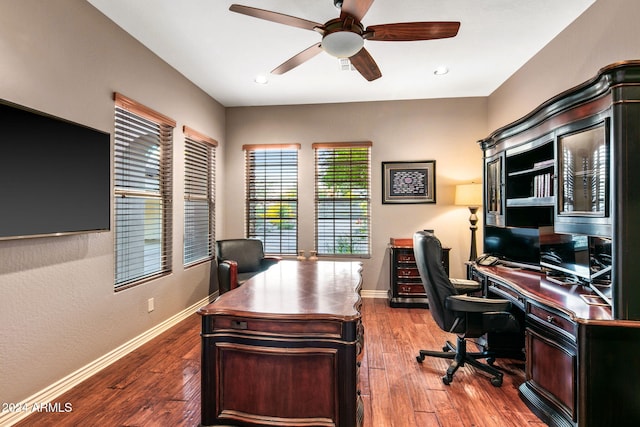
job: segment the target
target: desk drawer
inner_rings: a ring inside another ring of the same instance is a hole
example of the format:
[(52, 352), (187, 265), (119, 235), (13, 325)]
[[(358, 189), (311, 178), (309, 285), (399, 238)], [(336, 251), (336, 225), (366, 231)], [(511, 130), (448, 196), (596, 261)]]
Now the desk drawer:
[(415, 258), (413, 253), (412, 251), (410, 252), (398, 252), (396, 255), (396, 259), (398, 263), (415, 263)]
[(575, 340), (576, 334), (576, 329), (577, 325), (567, 318), (546, 308), (533, 304), (529, 304), (528, 308), (528, 312), (532, 320), (538, 321), (545, 325), (550, 325), (565, 332), (571, 336), (571, 338)]
[(419, 295), (426, 296), (424, 288), (422, 284), (415, 284), (403, 283), (397, 285), (398, 294), (403, 295)]
[(488, 292), (494, 293), (494, 294), (511, 301), (519, 307), (524, 310), (525, 298), (521, 295), (512, 289), (500, 283), (488, 278), (487, 283), (488, 288)]
[(397, 271), (397, 275), (399, 278), (406, 277), (412, 277), (410, 278), (416, 277), (420, 277), (419, 275), (419, 271), (416, 267), (412, 268), (408, 267), (399, 267)]
[(338, 338), (342, 337), (342, 323), (328, 320), (324, 321), (282, 320), (269, 320), (237, 317), (224, 315), (209, 318), (212, 324), (207, 328), (212, 332), (228, 331), (230, 330), (249, 335), (312, 336)]

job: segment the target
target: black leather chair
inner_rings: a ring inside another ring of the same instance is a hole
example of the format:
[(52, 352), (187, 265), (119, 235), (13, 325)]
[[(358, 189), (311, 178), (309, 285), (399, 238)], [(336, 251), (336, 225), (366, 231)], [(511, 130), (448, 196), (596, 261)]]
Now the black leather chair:
[[(466, 352), (467, 338), (478, 338), (487, 333), (518, 332), (520, 328), (519, 321), (508, 311), (512, 305), (508, 300), (483, 298), (466, 295), (472, 289), (471, 285), (457, 288), (447, 275), (441, 263), (441, 243), (435, 235), (429, 232), (419, 231), (413, 235), (414, 244), (413, 249), (417, 265), (429, 302), (429, 309), (434, 320), (441, 329), (458, 335), (456, 346), (448, 341), (442, 351), (420, 350), (416, 360), (421, 364), (426, 356), (450, 359), (453, 360), (442, 379), (447, 386), (453, 381), (453, 377), (458, 368), (467, 364), (492, 375), (491, 382), (496, 388), (502, 385), (504, 374), (492, 366), (493, 362), (499, 355), (485, 348), (478, 352)], [(483, 363), (478, 360), (486, 358), (488, 363)]]
[(262, 241), (258, 239), (225, 239), (227, 240), (217, 240), (216, 245), (217, 250), (216, 255), (218, 266), (219, 294), (221, 294), (239, 286), (251, 277), (263, 271), (280, 260), (280, 257), (265, 257), (263, 247)]

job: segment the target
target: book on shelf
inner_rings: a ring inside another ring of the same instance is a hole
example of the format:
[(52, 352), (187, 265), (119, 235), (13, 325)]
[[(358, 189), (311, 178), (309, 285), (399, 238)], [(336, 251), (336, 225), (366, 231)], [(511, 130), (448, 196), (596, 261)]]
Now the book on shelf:
[(550, 159), (546, 160), (534, 163), (534, 168), (540, 168), (552, 166), (554, 165), (554, 159)]
[(534, 176), (533, 191), (533, 197), (548, 197), (552, 196), (552, 180), (551, 173), (546, 173)]

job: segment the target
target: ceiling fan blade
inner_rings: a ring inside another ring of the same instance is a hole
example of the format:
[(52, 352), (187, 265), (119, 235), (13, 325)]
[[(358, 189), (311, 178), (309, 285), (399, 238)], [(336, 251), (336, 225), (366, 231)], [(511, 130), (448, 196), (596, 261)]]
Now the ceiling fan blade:
[(411, 22), (409, 23), (400, 23), (376, 25), (368, 27), (367, 28), (363, 37), (368, 40), (379, 41), (412, 41), (448, 38), (456, 36), (460, 26), (460, 22)]
[(232, 4), (229, 9), (230, 11), (282, 24), (300, 28), (320, 32), (322, 35), (324, 32), (324, 25), (316, 22), (310, 21), (300, 18), (267, 10), (250, 7), (236, 4)]
[(345, 14), (354, 17), (357, 21), (361, 21), (369, 9), (372, 4), (374, 0), (344, 0), (341, 9), (341, 18), (345, 18)]
[(363, 77), (368, 81), (372, 81), (381, 77), (381, 72), (374, 60), (365, 48), (362, 48), (359, 52), (349, 58), (350, 62)]
[(308, 48), (297, 54), (270, 72), (273, 74), (283, 74), (287, 72), (312, 58), (318, 54), (323, 51), (320, 42)]

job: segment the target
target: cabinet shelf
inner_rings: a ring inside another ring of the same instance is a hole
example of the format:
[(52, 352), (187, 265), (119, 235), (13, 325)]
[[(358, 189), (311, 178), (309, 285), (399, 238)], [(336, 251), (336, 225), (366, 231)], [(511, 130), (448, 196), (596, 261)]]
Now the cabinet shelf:
[(555, 201), (555, 197), (551, 196), (552, 197), (533, 197), (517, 198), (507, 199), (507, 207), (516, 207), (539, 206), (554, 206)]
[(544, 171), (552, 170), (554, 166), (554, 164), (545, 164), (543, 165), (537, 166), (524, 170), (515, 171), (508, 173), (508, 176), (511, 177), (519, 176), (523, 175), (539, 173), (539, 172)]

